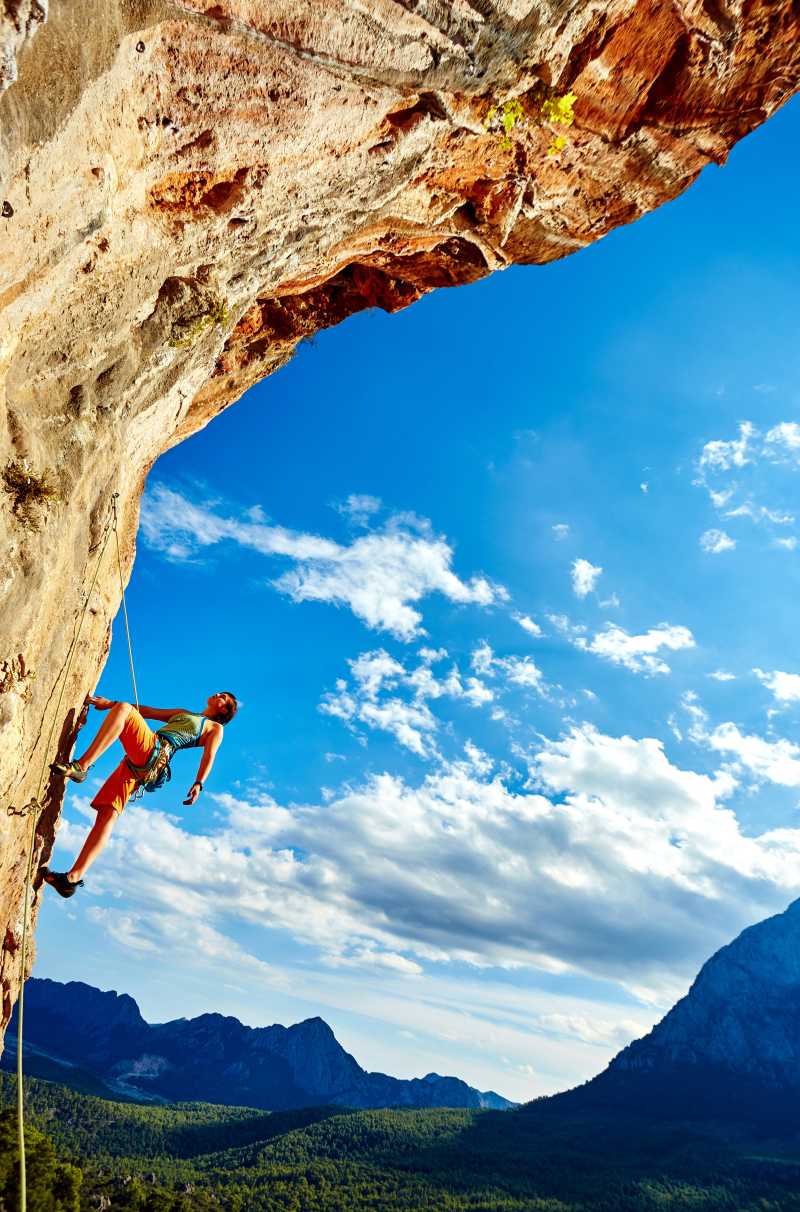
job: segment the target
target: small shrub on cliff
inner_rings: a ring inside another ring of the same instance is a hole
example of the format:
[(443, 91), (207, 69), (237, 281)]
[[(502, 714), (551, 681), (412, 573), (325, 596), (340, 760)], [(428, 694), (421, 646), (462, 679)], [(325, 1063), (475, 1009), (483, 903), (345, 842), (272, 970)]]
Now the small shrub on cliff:
[(2, 483), (4, 491), (12, 498), (11, 508), (15, 515), (28, 526), (37, 530), (41, 522), (41, 512), (57, 495), (56, 490), (47, 472), (42, 475), (35, 475), (24, 460), (13, 459), (8, 461), (2, 474)]
[[(537, 125), (560, 126), (570, 126), (574, 121), (573, 105), (577, 99), (575, 93), (544, 95), (539, 91), (534, 108), (528, 100), (527, 108), (519, 97), (499, 103), (493, 103), (488, 110), (483, 124), (485, 129), (500, 134), (500, 146), (507, 150), (512, 147), (511, 135), (515, 128), (530, 120)], [(546, 154), (551, 157), (556, 155), (566, 146), (566, 137), (562, 134), (553, 132)]]
[(488, 130), (495, 130), (501, 133), (501, 146), (508, 149), (512, 146), (510, 135), (517, 123), (525, 120), (525, 113), (521, 101), (517, 97), (498, 105), (493, 104), (488, 111), (484, 120), (484, 127)]
[(190, 348), (207, 329), (215, 326), (224, 327), (229, 322), (230, 314), (225, 300), (217, 297), (212, 303), (208, 310), (204, 311), (184, 322), (180, 322), (173, 330), (173, 336), (169, 343), (172, 348)]

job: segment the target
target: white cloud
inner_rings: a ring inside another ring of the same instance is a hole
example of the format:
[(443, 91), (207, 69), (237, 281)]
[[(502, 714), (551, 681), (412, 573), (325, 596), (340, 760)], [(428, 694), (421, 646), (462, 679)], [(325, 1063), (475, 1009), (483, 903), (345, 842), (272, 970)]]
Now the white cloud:
[[(126, 895), (124, 916), (114, 919), (120, 941), (142, 952), (174, 928), (193, 941), (196, 926), (223, 955), (222, 923), (286, 931), (295, 941), (316, 947), (330, 963), (383, 968), (416, 980), (420, 969), (458, 961), (482, 967), (570, 970), (621, 982), (641, 996), (657, 997), (688, 977), (703, 958), (747, 923), (781, 907), (800, 886), (800, 830), (782, 829), (745, 837), (725, 800), (735, 784), (730, 776), (697, 774), (672, 765), (657, 739), (609, 738), (586, 726), (541, 747), (530, 768), (542, 792), (514, 792), (476, 746), (414, 786), (386, 773), (336, 795), (326, 804), (283, 807), (266, 795), (249, 802), (219, 794), (220, 826), (208, 833), (190, 832), (162, 812), (130, 807), (90, 880), (94, 894)], [(67, 823), (58, 843), (73, 849), (84, 833)]]
[(736, 541), (725, 532), (721, 530), (712, 528), (704, 532), (701, 536), (699, 542), (702, 549), (709, 554), (717, 554), (736, 548)]
[(751, 462), (751, 449), (750, 444), (757, 432), (752, 422), (747, 421), (740, 424), (739, 431), (739, 438), (731, 441), (716, 440), (706, 443), (702, 451), (699, 462), (701, 468), (712, 469), (716, 471), (730, 470), (732, 468), (741, 468)]
[(379, 498), (366, 494), (350, 494), (345, 501), (336, 503), (333, 507), (341, 514), (347, 517), (355, 525), (364, 526), (368, 525), (372, 516), (381, 510), (383, 504)]
[(670, 668), (658, 654), (662, 649), (674, 651), (695, 647), (695, 642), (691, 632), (687, 627), (661, 624), (640, 635), (631, 635), (618, 626), (608, 623), (604, 631), (596, 634), (590, 641), (579, 636), (572, 641), (576, 646), (635, 672), (640, 672), (649, 675), (670, 673)]
[(380, 530), (369, 531), (346, 546), (316, 535), (296, 532), (261, 522), (223, 516), (211, 507), (198, 505), (163, 485), (155, 485), (144, 497), (141, 526), (146, 543), (171, 559), (187, 559), (220, 542), (230, 541), (266, 556), (289, 558), (295, 565), (271, 583), (296, 602), (313, 600), (349, 607), (369, 628), (386, 631), (407, 642), (422, 633), (422, 615), (415, 605), (428, 595), (438, 592), (453, 602), (486, 607), (507, 599), (507, 591), (479, 575), (464, 582), (452, 570), (453, 550), (443, 537), (434, 535), (428, 523), (405, 513), (392, 516)]
[(765, 443), (773, 457), (791, 457), (796, 458), (800, 457), (800, 425), (796, 422), (781, 422), (769, 430), (765, 437)]
[(727, 722), (717, 726), (702, 738), (712, 750), (733, 755), (737, 766), (748, 771), (759, 780), (765, 780), (785, 787), (800, 787), (800, 747), (786, 740), (768, 741), (758, 736), (742, 734), (735, 723)]
[(529, 616), (519, 613), (514, 613), (512, 617), (518, 624), (522, 628), (529, 634), (536, 638), (540, 638), (543, 634), (541, 627), (533, 620)]
[(759, 679), (772, 693), (776, 701), (780, 703), (788, 703), (800, 701), (800, 675), (793, 673), (778, 671), (766, 672), (754, 667), (753, 672)]
[(482, 641), (473, 651), (471, 655), (471, 667), (479, 674), (487, 674), (491, 672), (492, 667), (494, 660), (494, 656), (492, 648), (486, 641)]
[(518, 686), (536, 690), (540, 694), (546, 694), (547, 685), (543, 674), (532, 658), (512, 656), (502, 658), (495, 655), (491, 647), (486, 641), (482, 641), (471, 653), (471, 663), (474, 670), (484, 676), (495, 677), (500, 672), (508, 682)]
[(798, 545), (798, 539), (793, 536), (789, 537), (778, 537), (773, 540), (773, 545), (788, 551), (794, 551)]
[(736, 680), (736, 675), (724, 670), (717, 670), (709, 673), (707, 676), (712, 679), (721, 682), (726, 682)]
[(758, 505), (751, 500), (747, 500), (735, 508), (727, 511), (723, 515), (728, 518), (747, 517), (757, 523), (768, 521), (776, 525), (787, 525), (795, 523), (795, 516), (778, 510), (772, 510), (764, 506)]
[(602, 567), (593, 565), (588, 561), (582, 558), (577, 558), (571, 566), (571, 573), (573, 590), (577, 597), (583, 598), (593, 591), (596, 583), (603, 571)]
[(639, 485), (641, 492), (646, 496), (649, 492), (649, 482), (643, 482)]
[(551, 530), (555, 541), (564, 541), (569, 536), (570, 530), (569, 524), (565, 523), (557, 523), (552, 526)]
[[(353, 684), (344, 679), (337, 679), (335, 690), (324, 694), (319, 706), (322, 713), (340, 719), (352, 730), (356, 731), (359, 724), (370, 730), (387, 732), (403, 746), (423, 758), (439, 757), (434, 738), (441, 723), (428, 706), (428, 701), (446, 698), (463, 701), (470, 707), (479, 708), (493, 702), (496, 694), (477, 676), (463, 678), (455, 664), (441, 678), (434, 675), (429, 657), (447, 654), (442, 650), (421, 649), (422, 662), (411, 670), (382, 649), (364, 653), (348, 661)], [(516, 675), (513, 679), (520, 685), (536, 685), (534, 675), (539, 673), (532, 661), (519, 660), (508, 668)]]

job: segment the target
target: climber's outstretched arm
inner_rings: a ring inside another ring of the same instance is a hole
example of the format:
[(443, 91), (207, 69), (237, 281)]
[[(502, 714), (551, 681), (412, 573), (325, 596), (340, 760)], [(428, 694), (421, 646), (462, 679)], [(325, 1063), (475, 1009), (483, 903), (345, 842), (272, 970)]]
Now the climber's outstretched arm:
[(190, 805), (194, 803), (199, 795), (204, 783), (212, 769), (216, 753), (221, 743), (223, 735), (223, 728), (221, 724), (212, 722), (205, 733), (202, 744), (203, 750), (203, 755), (200, 762), (196, 779), (189, 791), (184, 803)]
[(168, 709), (160, 709), (139, 704), (139, 712), (144, 718), (162, 721), (167, 721), (173, 716), (179, 713), (185, 712), (189, 709), (183, 707), (179, 707)]
[[(160, 709), (140, 704), (138, 708), (139, 714), (145, 718), (166, 721), (176, 714), (186, 711), (186, 708)], [(87, 703), (99, 710), (108, 710), (115, 706), (115, 701), (101, 696), (88, 695), (86, 699)]]

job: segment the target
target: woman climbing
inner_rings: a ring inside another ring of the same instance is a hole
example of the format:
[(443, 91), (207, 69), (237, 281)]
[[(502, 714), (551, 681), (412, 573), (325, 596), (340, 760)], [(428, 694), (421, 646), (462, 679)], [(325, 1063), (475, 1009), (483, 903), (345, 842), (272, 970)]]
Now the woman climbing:
[[(194, 804), (212, 767), (223, 736), (223, 726), (233, 718), (238, 708), (237, 698), (231, 692), (219, 692), (209, 697), (204, 712), (196, 713), (180, 708), (166, 710), (113, 701), (100, 696), (88, 696), (86, 701), (97, 709), (109, 712), (94, 740), (81, 758), (52, 764), (52, 769), (79, 783), (85, 780), (90, 767), (116, 740), (120, 739), (126, 755), (91, 801), (98, 817), (70, 871), (60, 873), (41, 867), (43, 878), (63, 897), (71, 897), (82, 883), (82, 877), (105, 846), (117, 818), (137, 786), (154, 791), (170, 778), (169, 763), (174, 751), (197, 746), (203, 749), (196, 779), (183, 802), (188, 806)], [(144, 719), (165, 721), (154, 733)]]

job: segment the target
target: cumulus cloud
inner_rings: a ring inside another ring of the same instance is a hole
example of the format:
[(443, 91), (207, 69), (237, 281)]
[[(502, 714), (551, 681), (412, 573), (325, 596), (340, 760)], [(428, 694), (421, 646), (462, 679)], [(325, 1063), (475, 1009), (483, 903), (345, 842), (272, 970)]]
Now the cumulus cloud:
[[(347, 607), (371, 629), (386, 631), (407, 642), (422, 633), (422, 613), (415, 607), (425, 597), (436, 592), (457, 603), (487, 607), (507, 599), (507, 591), (480, 575), (463, 581), (452, 570), (453, 551), (446, 539), (433, 533), (429, 523), (405, 513), (392, 516), (381, 529), (372, 530), (346, 545), (315, 535), (298, 532), (250, 518), (226, 516), (213, 506), (199, 505), (164, 485), (155, 485), (144, 497), (141, 525), (144, 542), (170, 559), (187, 560), (226, 540), (269, 557), (282, 557), (293, 561), (293, 566), (270, 583), (296, 602), (315, 600)], [(351, 498), (363, 504), (365, 498)]]
[(628, 633), (620, 627), (609, 623), (602, 632), (596, 633), (591, 640), (578, 636), (572, 640), (577, 647), (635, 672), (649, 675), (670, 673), (670, 668), (658, 654), (663, 650), (674, 651), (695, 647), (694, 638), (689, 628), (662, 623), (642, 634), (634, 635)]
[[(283, 807), (267, 795), (246, 800), (218, 794), (219, 825), (209, 833), (190, 832), (166, 814), (133, 806), (126, 812), (91, 883), (95, 894), (125, 892), (130, 902), (115, 926), (124, 944), (145, 952), (156, 921), (178, 921), (185, 938), (202, 924), (213, 947), (224, 922), (287, 931), (297, 942), (315, 946), (332, 964), (367, 963), (415, 980), (419, 969), (459, 961), (480, 967), (537, 967), (551, 972), (572, 971), (623, 982), (643, 997), (689, 976), (703, 958), (749, 922), (781, 907), (800, 886), (800, 829), (781, 829), (746, 837), (725, 801), (735, 784), (730, 775), (702, 775), (671, 764), (658, 740), (607, 736), (585, 726), (542, 746), (531, 757), (530, 774), (536, 790), (516, 791), (475, 746), (416, 785), (385, 773), (335, 795), (328, 803)], [(74, 847), (79, 832), (67, 824), (58, 841)]]
[(739, 438), (731, 440), (713, 440), (704, 445), (699, 461), (700, 467), (717, 471), (723, 471), (743, 467), (752, 461), (752, 442), (757, 433), (755, 426), (747, 420), (739, 425)]
[(508, 683), (534, 690), (543, 696), (547, 690), (547, 684), (541, 671), (532, 658), (515, 656), (505, 657), (497, 657), (491, 647), (486, 641), (482, 641), (471, 653), (471, 665), (482, 676), (495, 677), (500, 674)]
[(800, 459), (800, 425), (796, 422), (781, 422), (769, 430), (765, 437), (765, 446), (774, 458), (783, 458)]
[(713, 554), (718, 554), (736, 548), (736, 541), (725, 532), (719, 529), (712, 528), (705, 531), (701, 536), (699, 542), (701, 547), (706, 553)]
[(725, 722), (704, 735), (703, 739), (712, 750), (733, 755), (734, 763), (733, 770), (740, 768), (747, 771), (757, 779), (788, 787), (800, 787), (800, 746), (783, 739), (769, 741), (756, 735), (742, 734), (737, 725), (731, 722)]
[(334, 691), (327, 692), (319, 705), (323, 713), (340, 719), (354, 731), (361, 724), (369, 730), (385, 732), (393, 736), (399, 744), (423, 758), (438, 757), (435, 737), (441, 722), (428, 706), (429, 701), (444, 698), (462, 701), (471, 707), (478, 708), (493, 702), (496, 694), (480, 678), (472, 675), (463, 677), (455, 663), (446, 674), (436, 676), (431, 666), (447, 656), (446, 651), (423, 648), (419, 651), (420, 663), (411, 669), (381, 649), (365, 653), (348, 661), (352, 680), (338, 679)]
[(719, 682), (726, 682), (736, 680), (736, 675), (727, 671), (721, 670), (711, 671), (707, 676), (710, 678)]
[(583, 598), (593, 591), (597, 581), (603, 571), (602, 567), (593, 565), (588, 561), (582, 558), (577, 558), (571, 566), (571, 574), (573, 590), (577, 597)]
[(766, 687), (771, 691), (776, 702), (783, 704), (800, 701), (800, 675), (793, 673), (781, 671), (766, 672), (755, 667), (753, 672)]

